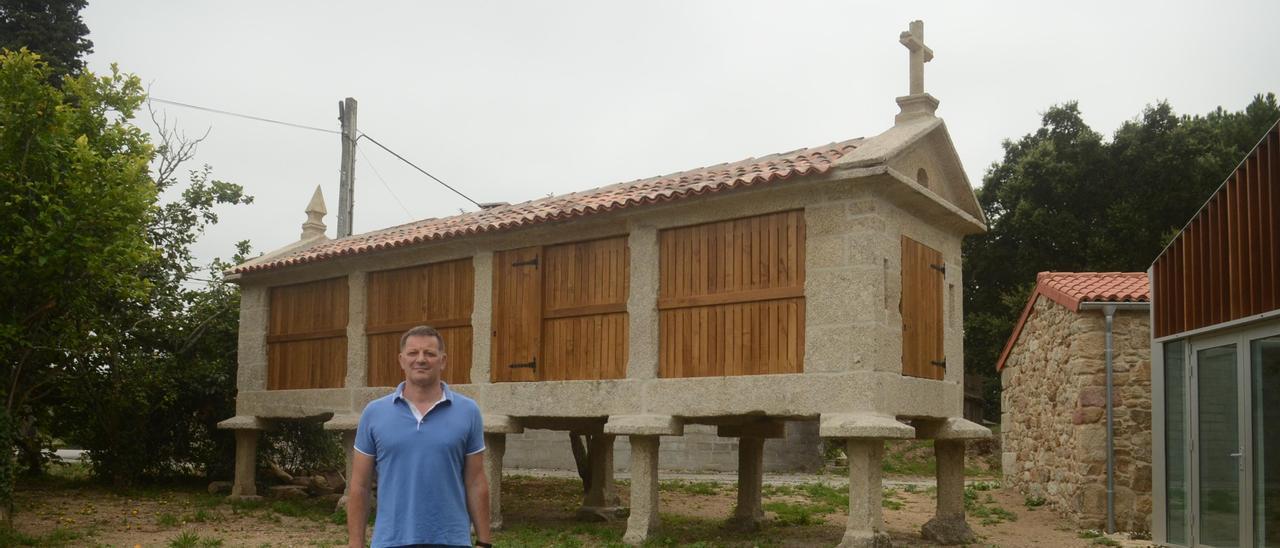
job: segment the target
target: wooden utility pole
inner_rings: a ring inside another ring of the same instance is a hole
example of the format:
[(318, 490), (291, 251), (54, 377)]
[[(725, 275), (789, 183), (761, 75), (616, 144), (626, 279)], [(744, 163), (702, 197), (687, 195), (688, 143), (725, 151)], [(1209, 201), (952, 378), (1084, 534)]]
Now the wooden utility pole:
[(356, 125), (357, 103), (355, 99), (349, 97), (339, 104), (339, 116), (341, 123), (341, 155), (339, 201), (339, 207), (337, 223), (337, 237), (340, 238), (352, 235), (352, 227), (354, 200), (354, 172), (357, 132)]

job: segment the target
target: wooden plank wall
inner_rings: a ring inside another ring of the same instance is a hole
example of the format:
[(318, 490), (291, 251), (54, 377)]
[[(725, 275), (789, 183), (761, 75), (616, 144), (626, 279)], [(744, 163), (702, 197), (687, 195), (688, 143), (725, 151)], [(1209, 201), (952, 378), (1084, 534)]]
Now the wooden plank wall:
[(469, 382), (472, 363), (472, 331), (471, 322), (474, 294), (473, 262), (469, 258), (406, 268), (369, 273), (367, 281), (366, 318), (366, 334), (368, 342), (367, 386), (394, 386), (405, 378), (398, 362), (399, 340), (403, 333), (414, 326), (428, 325), (439, 330), (446, 345), (447, 363), (443, 379), (450, 384), (465, 384)]
[(1265, 137), (1207, 202), (1153, 264), (1153, 310), (1155, 336), (1163, 337), (1280, 309), (1280, 129), (1279, 125), (1272, 127)]
[(538, 368), (539, 380), (616, 379), (625, 378), (628, 352), (628, 318), (626, 307), (629, 289), (629, 256), (626, 236), (551, 246), (544, 250), (543, 311), (542, 353)]
[(944, 378), (945, 366), (943, 308), (943, 292), (945, 263), (941, 253), (902, 235), (901, 280), (900, 310), (902, 318), (902, 375), (940, 380)]
[(660, 325), (660, 376), (666, 378), (791, 373), (803, 373), (805, 228), (802, 210), (664, 230), (659, 235), (660, 257), (659, 321)]
[(491, 382), (538, 381), (536, 367), (510, 367), (516, 365), (537, 363), (541, 345), (541, 322), (542, 298), (541, 277), (542, 251), (540, 247), (531, 247), (494, 253), (493, 274), (493, 290), (491, 349)]
[(267, 390), (330, 388), (344, 387), (346, 368), (348, 305), (348, 282), (346, 276), (318, 281), (270, 288), (269, 300)]

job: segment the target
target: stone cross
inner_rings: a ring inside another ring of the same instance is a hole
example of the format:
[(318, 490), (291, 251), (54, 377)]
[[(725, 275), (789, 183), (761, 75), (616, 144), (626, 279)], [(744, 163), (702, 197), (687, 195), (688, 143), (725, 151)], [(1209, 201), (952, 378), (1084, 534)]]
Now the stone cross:
[(909, 30), (900, 34), (900, 43), (908, 48), (910, 52), (909, 72), (910, 76), (910, 82), (909, 95), (924, 94), (924, 73), (923, 64), (933, 60), (933, 51), (924, 44), (924, 38), (923, 21), (917, 20), (909, 23)]

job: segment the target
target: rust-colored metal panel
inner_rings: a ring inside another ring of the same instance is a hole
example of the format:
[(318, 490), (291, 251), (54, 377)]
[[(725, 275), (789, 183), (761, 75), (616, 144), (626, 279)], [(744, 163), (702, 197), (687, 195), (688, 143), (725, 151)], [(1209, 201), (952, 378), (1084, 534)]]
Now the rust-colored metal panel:
[(1280, 160), (1280, 124), (1273, 127), (1154, 262), (1152, 269), (1156, 291), (1153, 301), (1156, 337), (1165, 337), (1280, 309), (1280, 172), (1276, 163)]
[(944, 263), (942, 254), (906, 236), (902, 236), (901, 281), (902, 351), (902, 375), (940, 380), (945, 376), (945, 365), (943, 310)]
[(318, 281), (270, 288), (269, 298), (267, 390), (326, 388), (339, 388), (344, 385), (346, 370), (346, 327), (348, 319), (348, 282), (346, 276)]
[(491, 382), (538, 381), (538, 367), (541, 343), (542, 281), (542, 247), (531, 247), (493, 253), (493, 297), (491, 345)]
[(404, 332), (417, 325), (429, 325), (437, 329), (445, 343), (447, 358), (444, 381), (451, 384), (465, 384), (470, 382), (472, 339), (471, 320), (474, 290), (474, 271), (471, 258), (369, 273), (366, 285), (366, 334), (368, 342), (367, 382), (368, 386), (394, 386), (405, 378), (398, 364), (399, 338)]
[(802, 210), (785, 212), (664, 230), (659, 235), (660, 288), (659, 295), (660, 376), (666, 378), (791, 373), (803, 373), (804, 327), (804, 260), (805, 236)]
[(626, 306), (629, 290), (629, 252), (626, 236), (548, 246), (543, 250), (542, 351), (537, 370), (539, 380), (617, 379), (625, 377), (628, 352), (628, 318)]

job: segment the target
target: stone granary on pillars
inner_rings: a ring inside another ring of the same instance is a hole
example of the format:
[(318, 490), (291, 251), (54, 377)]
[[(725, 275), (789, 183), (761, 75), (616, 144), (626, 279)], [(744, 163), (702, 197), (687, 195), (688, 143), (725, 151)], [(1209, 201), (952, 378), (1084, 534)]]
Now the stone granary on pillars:
[(1031, 497), (1043, 498), (1048, 505), (1083, 527), (1101, 529), (1109, 523), (1124, 531), (1149, 531), (1151, 507), (1151, 416), (1149, 291), (1146, 273), (1088, 272), (1040, 272), (1031, 295), (996, 365), (1002, 380), (1002, 469), (1005, 482)]
[(760, 521), (762, 440), (781, 435), (784, 420), (819, 420), (821, 437), (846, 440), (851, 496), (844, 546), (887, 545), (881, 518), (881, 461), (884, 439), (934, 438), (938, 464), (938, 513), (923, 533), (950, 542), (971, 538), (962, 507), (964, 440), (989, 436), (989, 430), (962, 419), (961, 239), (984, 230), (984, 220), (944, 123), (933, 114), (939, 102), (923, 90), (923, 63), (933, 55), (923, 44), (923, 24), (915, 21), (900, 40), (911, 50), (911, 94), (897, 99), (901, 109), (892, 127), (878, 135), (435, 219), (329, 241), (318, 227), (323, 204), (314, 200), (299, 243), (232, 268), (228, 276), (242, 287), (237, 415), (221, 425), (237, 431), (236, 497), (255, 495), (252, 464), (258, 432), (274, 419), (331, 415), (325, 427), (344, 432), (349, 452), (359, 412), (401, 380), (395, 357), (399, 335), (414, 324), (440, 328), (450, 357), (445, 380), (483, 408), (494, 524), (501, 524), (501, 476), (505, 435), (530, 428), (589, 433), (590, 471), (582, 511), (607, 514), (614, 503), (611, 456), (614, 436), (630, 438), (631, 496), (625, 541), (640, 543), (659, 526), (657, 457), (661, 436), (680, 436), (685, 424), (715, 424), (722, 436), (739, 437), (739, 497), (733, 520), (749, 527)]

